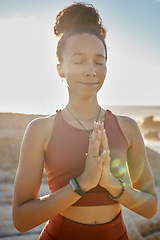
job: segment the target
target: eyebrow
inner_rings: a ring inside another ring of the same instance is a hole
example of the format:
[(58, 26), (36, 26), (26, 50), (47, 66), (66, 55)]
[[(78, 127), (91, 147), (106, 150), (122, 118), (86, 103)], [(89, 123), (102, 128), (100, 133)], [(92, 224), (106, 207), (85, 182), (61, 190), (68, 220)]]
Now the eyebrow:
[[(80, 55), (81, 56), (85, 55), (85, 53), (79, 52), (75, 53), (70, 57), (74, 57), (76, 55)], [(100, 54), (95, 54), (95, 56), (104, 58), (105, 59), (104, 55)]]

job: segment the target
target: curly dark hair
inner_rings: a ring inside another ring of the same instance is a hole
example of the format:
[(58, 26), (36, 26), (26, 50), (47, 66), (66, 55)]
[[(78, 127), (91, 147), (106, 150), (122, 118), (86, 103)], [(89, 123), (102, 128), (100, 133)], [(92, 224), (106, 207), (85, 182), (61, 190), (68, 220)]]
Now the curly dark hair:
[(61, 11), (60, 11), (56, 17), (56, 20), (54, 28), (54, 33), (57, 37), (61, 37), (58, 43), (57, 48), (57, 57), (60, 63), (61, 62), (63, 61), (63, 52), (65, 45), (67, 38), (72, 35), (77, 35), (83, 33), (89, 33), (98, 37), (102, 42), (104, 46), (106, 54), (106, 60), (107, 58), (107, 51), (105, 41), (106, 33), (106, 29), (102, 26), (102, 21), (98, 12), (93, 6), (92, 4), (80, 3), (75, 3), (66, 7)]

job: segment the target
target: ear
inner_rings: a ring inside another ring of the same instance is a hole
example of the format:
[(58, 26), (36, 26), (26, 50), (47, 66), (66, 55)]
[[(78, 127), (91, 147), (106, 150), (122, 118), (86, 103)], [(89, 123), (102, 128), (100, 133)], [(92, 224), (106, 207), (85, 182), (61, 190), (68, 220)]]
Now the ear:
[(61, 64), (57, 64), (57, 69), (58, 73), (61, 78), (64, 78), (64, 73), (62, 67), (62, 65)]

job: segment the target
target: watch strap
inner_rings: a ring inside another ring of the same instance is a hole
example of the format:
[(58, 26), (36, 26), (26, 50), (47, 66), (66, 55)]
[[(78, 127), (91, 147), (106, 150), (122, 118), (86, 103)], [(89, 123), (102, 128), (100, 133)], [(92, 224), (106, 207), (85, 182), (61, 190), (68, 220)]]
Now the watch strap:
[(77, 178), (73, 178), (70, 180), (70, 184), (72, 188), (78, 195), (82, 196), (82, 197), (86, 195), (87, 193), (82, 190), (79, 185), (76, 179)]

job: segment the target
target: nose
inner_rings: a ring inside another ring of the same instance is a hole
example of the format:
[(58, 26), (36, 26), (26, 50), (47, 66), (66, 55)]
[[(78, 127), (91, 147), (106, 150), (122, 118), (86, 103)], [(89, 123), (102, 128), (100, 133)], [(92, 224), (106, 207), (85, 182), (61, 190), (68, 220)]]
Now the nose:
[(94, 64), (87, 64), (86, 68), (85, 73), (84, 72), (85, 77), (95, 77), (96, 75), (96, 71), (94, 66), (92, 65)]

